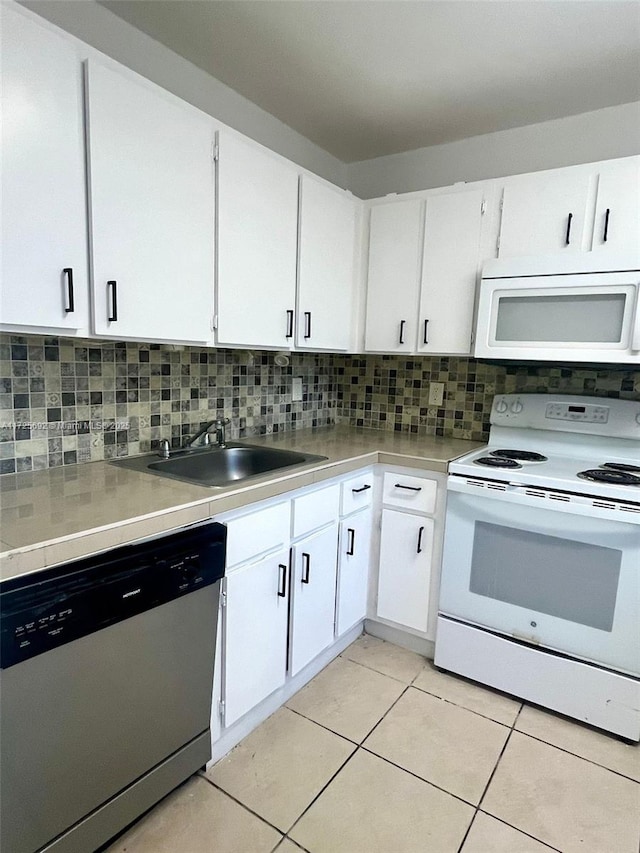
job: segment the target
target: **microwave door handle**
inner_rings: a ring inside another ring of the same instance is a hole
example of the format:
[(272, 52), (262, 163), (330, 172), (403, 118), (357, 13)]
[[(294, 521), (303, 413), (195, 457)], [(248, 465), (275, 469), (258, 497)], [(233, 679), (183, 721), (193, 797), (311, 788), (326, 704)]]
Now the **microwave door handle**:
[(632, 351), (640, 351), (640, 282), (636, 287), (636, 295), (635, 314), (632, 328), (631, 345)]

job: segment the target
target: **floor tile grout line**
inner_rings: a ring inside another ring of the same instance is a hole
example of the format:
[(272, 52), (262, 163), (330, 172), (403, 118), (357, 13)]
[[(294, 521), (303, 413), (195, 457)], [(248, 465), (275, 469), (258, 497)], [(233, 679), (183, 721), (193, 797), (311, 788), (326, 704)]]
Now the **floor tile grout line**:
[[(389, 678), (395, 681), (398, 681), (406, 686), (411, 686), (415, 680), (420, 674), (422, 670), (421, 670), (407, 682), (406, 680), (398, 678), (389, 674), (388, 672), (383, 672), (368, 664), (361, 661), (355, 660), (346, 656), (344, 652), (339, 655), (342, 659), (350, 662)], [(430, 659), (425, 657), (424, 659), (425, 663)], [(396, 647), (400, 649), (404, 647)], [(420, 654), (416, 652), (415, 654)]]
[(408, 769), (362, 745), (359, 748), (371, 755), (428, 785), (475, 809), (477, 808), (473, 803), (446, 789)]
[(474, 817), (474, 821), (477, 814), (482, 814), (493, 819), (506, 826), (530, 838), (555, 853), (563, 853), (563, 851), (532, 835), (528, 832), (517, 827), (500, 817), (478, 808)]
[(342, 739), (355, 746), (359, 746), (359, 742), (337, 732), (336, 731), (295, 709), (285, 705), (287, 709), (304, 719), (317, 725), (326, 731)]
[(477, 814), (481, 810), (481, 806), (490, 785), (492, 781), (512, 735), (515, 726), (523, 707), (523, 703), (520, 703), (520, 706), (509, 729), (509, 732), (488, 779), (485, 785), (481, 796), (475, 808), (473, 817), (458, 849), (458, 853), (461, 853), (467, 838), (476, 819)]
[[(357, 753), (360, 748), (358, 745), (354, 744), (355, 748), (352, 752), (333, 774), (309, 803), (298, 816), (288, 829), (285, 834), (288, 838), (290, 833), (319, 798), (338, 775)], [(297, 843), (293, 837), (291, 840)]]
[[(219, 785), (207, 776), (201, 770), (195, 775), (198, 775), (211, 785), (214, 789), (218, 790), (227, 796), (244, 809), (275, 830), (284, 837), (286, 835), (286, 831), (281, 829), (262, 816)], [(282, 842), (282, 837), (281, 839), (278, 843)]]
[(490, 721), (507, 728), (511, 728), (513, 724), (504, 723), (470, 708), (464, 705), (459, 704), (445, 697), (443, 697), (424, 689), (416, 686), (413, 684), (407, 685), (421, 692), (454, 706), (470, 712), (482, 718)]
[[(640, 785), (640, 780), (627, 775), (620, 771), (612, 768), (567, 749), (545, 740), (541, 737), (529, 733), (520, 729), (514, 729), (515, 732), (538, 742), (559, 750), (559, 751), (584, 761), (590, 764), (610, 772), (622, 778)], [(632, 747), (640, 750), (640, 745), (637, 747)]]
[(368, 732), (365, 736), (360, 742), (359, 745), (362, 746), (367, 739), (371, 735), (387, 716), (409, 689), (409, 685), (405, 685), (404, 689), (392, 704), (383, 714), (375, 724)]
[(520, 707), (509, 730), (509, 733), (494, 765), (493, 769), (485, 786), (481, 797), (476, 807), (476, 811), (480, 810), (490, 785), (498, 768), (509, 743), (512, 735), (515, 730), (515, 726), (523, 708), (523, 703), (521, 703)]

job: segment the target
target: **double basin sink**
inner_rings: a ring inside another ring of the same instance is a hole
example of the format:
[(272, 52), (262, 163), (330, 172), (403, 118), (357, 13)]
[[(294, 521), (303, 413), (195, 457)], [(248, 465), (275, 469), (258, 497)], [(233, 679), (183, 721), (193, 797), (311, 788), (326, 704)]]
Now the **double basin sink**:
[(324, 460), (328, 457), (297, 452), (238, 443), (230, 443), (222, 448), (216, 446), (193, 449), (188, 448), (171, 452), (170, 458), (159, 458), (157, 454), (147, 454), (142, 456), (130, 457), (111, 461), (114, 465), (205, 486), (220, 488), (274, 471)]

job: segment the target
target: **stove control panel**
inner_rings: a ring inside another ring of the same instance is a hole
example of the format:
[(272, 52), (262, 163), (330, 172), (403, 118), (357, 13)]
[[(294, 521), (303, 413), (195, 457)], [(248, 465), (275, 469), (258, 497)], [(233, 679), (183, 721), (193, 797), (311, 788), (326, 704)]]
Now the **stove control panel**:
[(567, 402), (561, 403), (551, 403), (546, 406), (545, 417), (551, 419), (559, 419), (589, 423), (607, 423), (609, 419), (609, 406), (585, 404), (578, 405)]
[[(534, 394), (521, 393), (517, 394), (498, 394), (494, 398), (491, 414), (491, 427), (539, 429), (546, 431), (571, 432), (611, 438), (640, 441), (640, 402), (615, 398), (542, 393)], [(640, 458), (640, 446), (628, 448)]]

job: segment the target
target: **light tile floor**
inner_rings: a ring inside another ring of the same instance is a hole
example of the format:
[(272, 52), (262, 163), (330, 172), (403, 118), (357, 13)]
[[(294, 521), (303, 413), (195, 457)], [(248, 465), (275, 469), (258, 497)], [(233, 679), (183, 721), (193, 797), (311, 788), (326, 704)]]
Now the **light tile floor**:
[(640, 748), (438, 670), (418, 655), (365, 634), (207, 773), (192, 777), (110, 846), (108, 853), (299, 853), (505, 853), (578, 853), (638, 853), (640, 838)]

